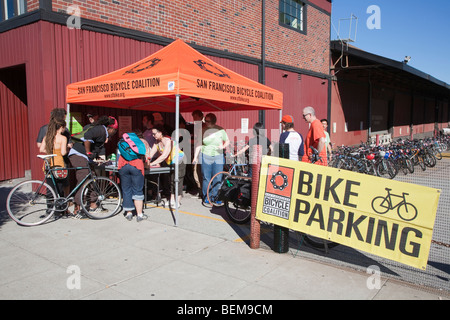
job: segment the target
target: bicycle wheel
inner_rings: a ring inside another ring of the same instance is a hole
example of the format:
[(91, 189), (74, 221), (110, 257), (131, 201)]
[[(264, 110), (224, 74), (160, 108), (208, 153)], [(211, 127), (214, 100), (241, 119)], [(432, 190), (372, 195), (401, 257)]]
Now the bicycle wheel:
[(424, 162), (426, 166), (430, 167), (434, 167), (436, 164), (436, 160), (435, 156), (431, 153), (430, 152), (426, 152), (424, 156)]
[[(120, 212), (122, 196), (119, 186), (113, 181), (105, 177), (97, 177), (86, 182), (82, 188), (81, 195), (81, 207), (90, 219), (105, 219), (111, 217)], [(95, 203), (96, 209), (91, 211), (91, 203)]]
[(433, 153), (436, 159), (438, 160), (442, 160), (442, 155), (441, 151), (437, 148), (436, 147), (433, 151)]
[(411, 221), (415, 219), (418, 213), (416, 207), (410, 203), (404, 202), (406, 203), (404, 203), (398, 207), (397, 212), (400, 218), (404, 220), (405, 221)]
[(238, 203), (238, 199), (231, 201), (227, 199), (228, 200), (224, 200), (224, 205), (226, 213), (230, 220), (237, 224), (243, 224), (247, 223), (250, 219), (251, 211), (251, 207), (249, 206), (245, 206), (241, 205)]
[(405, 174), (403, 175), (407, 175), (409, 171), (408, 169), (408, 165), (407, 164), (406, 159), (402, 158), (400, 161), (400, 167), (402, 171)]
[(223, 171), (216, 173), (210, 180), (207, 189), (206, 199), (209, 203), (210, 204), (214, 206), (222, 206), (223, 204), (216, 199), (218, 190), (220, 190), (224, 182), (226, 177), (230, 176), (230, 172)]
[(397, 174), (397, 170), (394, 164), (391, 160), (386, 159), (382, 159), (381, 161), (377, 163), (376, 168), (376, 169), (378, 176), (383, 177), (387, 174), (390, 179), (393, 179)]
[(384, 214), (388, 212), (390, 207), (390, 203), (389, 202), (385, 197), (380, 196), (373, 199), (371, 204), (374, 211), (379, 214)]
[(366, 172), (367, 174), (377, 176), (377, 172), (375, 163), (371, 161), (367, 161), (369, 162), (366, 162), (366, 168), (367, 172)]
[(410, 159), (405, 159), (405, 161), (407, 168), (410, 173), (414, 173), (414, 165), (412, 160)]
[(11, 190), (7, 197), (6, 206), (9, 215), (17, 224), (25, 226), (35, 226), (46, 222), (52, 217), (55, 211), (55, 201), (57, 197), (55, 192), (52, 187), (43, 181), (35, 180), (21, 182)]
[(423, 172), (424, 171), (426, 170), (426, 166), (425, 164), (422, 156), (416, 155), (415, 158), (415, 164), (419, 165)]

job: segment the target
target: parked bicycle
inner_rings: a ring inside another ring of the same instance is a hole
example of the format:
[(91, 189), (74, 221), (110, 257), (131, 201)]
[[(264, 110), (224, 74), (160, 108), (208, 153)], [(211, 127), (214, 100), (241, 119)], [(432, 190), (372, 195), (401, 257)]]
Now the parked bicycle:
[(419, 166), (424, 171), (435, 166), (438, 160), (442, 159), (442, 152), (446, 147), (450, 138), (443, 136), (433, 138), (429, 138), (421, 140), (398, 139), (387, 145), (375, 147), (365, 144), (355, 147), (342, 146), (333, 151), (333, 160), (330, 166), (338, 168), (366, 174), (375, 174), (381, 177), (386, 177), (392, 179), (401, 171), (405, 174), (412, 174), (415, 170), (414, 166)]
[[(250, 208), (251, 178), (246, 176), (246, 174), (243, 169), (247, 168), (247, 164), (238, 164), (234, 159), (234, 163), (230, 165), (228, 171), (223, 171), (219, 172), (212, 177), (208, 184), (206, 198), (208, 199), (209, 203), (215, 206), (224, 206), (226, 214), (234, 223), (241, 224), (247, 223), (250, 219)], [(218, 191), (217, 197), (213, 198), (211, 195), (214, 188)], [(229, 190), (227, 194), (223, 194), (225, 189)]]
[[(75, 193), (81, 188), (81, 209), (86, 216), (92, 219), (105, 219), (111, 217), (120, 212), (122, 196), (119, 186), (113, 181), (105, 177), (97, 177), (91, 166), (70, 168), (51, 167), (49, 161), (55, 154), (48, 155), (38, 155), (38, 157), (44, 160), (45, 176), (43, 180), (29, 180), (20, 183), (11, 190), (7, 197), (6, 206), (9, 216), (18, 224), (24, 226), (34, 226), (42, 224), (48, 221), (53, 217), (55, 213), (64, 213), (68, 208), (70, 202), (73, 202)], [(86, 176), (67, 196), (61, 195), (55, 187), (58, 174), (63, 170), (79, 170), (88, 168), (89, 172)], [(91, 203), (95, 203), (100, 210), (90, 211)], [(47, 183), (47, 179), (52, 180), (53, 186)]]

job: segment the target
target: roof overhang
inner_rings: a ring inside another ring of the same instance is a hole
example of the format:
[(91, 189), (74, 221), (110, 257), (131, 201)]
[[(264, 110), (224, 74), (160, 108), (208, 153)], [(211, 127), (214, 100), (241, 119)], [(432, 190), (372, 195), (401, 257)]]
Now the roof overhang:
[(438, 89), (448, 90), (448, 95), (450, 95), (450, 85), (428, 74), (410, 66), (406, 63), (402, 61), (397, 61), (367, 52), (351, 45), (343, 44), (340, 40), (336, 40), (331, 42), (330, 47), (331, 51), (334, 56), (343, 54), (345, 56), (357, 58), (359, 60), (365, 62), (362, 64), (354, 65), (343, 68), (336, 67), (334, 71), (348, 69), (367, 69), (372, 68), (385, 70), (398, 73), (401, 77), (416, 77), (429, 83), (427, 84), (439, 87)]

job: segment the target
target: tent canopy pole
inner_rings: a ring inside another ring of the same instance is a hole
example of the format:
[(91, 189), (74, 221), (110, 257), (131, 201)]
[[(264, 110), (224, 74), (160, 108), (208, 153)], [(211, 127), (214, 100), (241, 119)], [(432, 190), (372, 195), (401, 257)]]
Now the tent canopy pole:
[[(180, 94), (176, 94), (176, 107), (175, 114), (176, 112), (175, 123), (175, 159), (177, 159), (179, 151), (179, 130), (180, 102)], [(176, 227), (178, 222), (179, 204), (178, 194), (179, 174), (179, 164), (177, 160), (175, 162), (175, 177), (174, 182), (175, 186), (174, 190), (175, 196), (175, 225)]]

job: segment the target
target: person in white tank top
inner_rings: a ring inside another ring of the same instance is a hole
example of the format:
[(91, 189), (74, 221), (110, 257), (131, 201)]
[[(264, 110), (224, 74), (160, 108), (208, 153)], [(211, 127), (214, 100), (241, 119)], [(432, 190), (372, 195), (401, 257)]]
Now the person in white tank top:
[(292, 160), (298, 161), (302, 159), (304, 152), (303, 140), (302, 135), (295, 131), (294, 126), (294, 121), (293, 117), (289, 115), (283, 116), (281, 121), (283, 128), (284, 132), (280, 136), (280, 144), (289, 144), (289, 159)]

